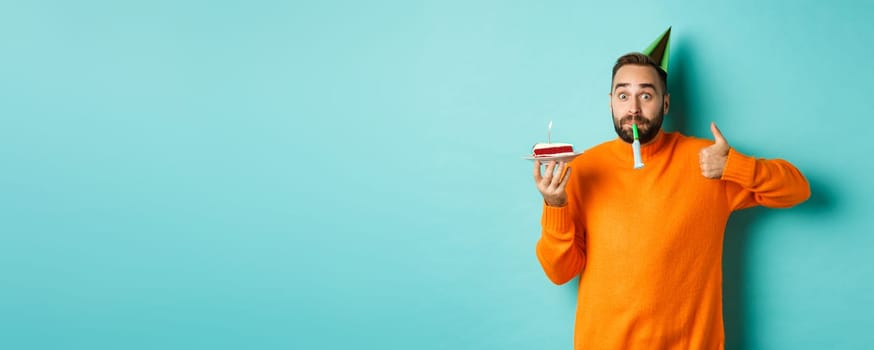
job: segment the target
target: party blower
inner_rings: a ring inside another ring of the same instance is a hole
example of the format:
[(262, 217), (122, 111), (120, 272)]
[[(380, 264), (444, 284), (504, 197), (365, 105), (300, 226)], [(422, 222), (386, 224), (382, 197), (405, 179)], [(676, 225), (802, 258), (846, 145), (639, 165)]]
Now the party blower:
[(633, 139), (632, 148), (633, 152), (634, 166), (633, 164), (634, 169), (639, 169), (644, 167), (641, 157), (640, 143), (638, 133), (638, 129), (636, 123), (632, 124), (633, 132)]

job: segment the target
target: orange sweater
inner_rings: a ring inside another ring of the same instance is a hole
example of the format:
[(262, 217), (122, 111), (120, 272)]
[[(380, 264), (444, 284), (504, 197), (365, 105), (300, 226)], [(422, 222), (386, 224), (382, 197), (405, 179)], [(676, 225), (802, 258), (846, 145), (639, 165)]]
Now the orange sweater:
[(684, 136), (677, 133), (661, 133), (651, 142), (641, 148), (645, 168), (634, 170), (631, 146), (617, 138), (588, 150), (571, 162), (572, 173), (567, 185), (568, 205), (561, 207), (544, 206), (542, 217), (542, 234), (536, 246), (537, 256), (547, 276), (556, 284), (563, 284), (580, 274), (575, 331), (575, 349), (724, 349), (722, 309), (721, 261), (725, 226), (732, 211), (757, 205), (772, 207), (790, 207), (807, 199), (810, 195), (808, 182), (797, 169), (786, 161), (755, 159), (730, 149), (722, 180), (707, 179), (700, 174), (698, 153), (700, 149), (712, 145), (712, 141)]

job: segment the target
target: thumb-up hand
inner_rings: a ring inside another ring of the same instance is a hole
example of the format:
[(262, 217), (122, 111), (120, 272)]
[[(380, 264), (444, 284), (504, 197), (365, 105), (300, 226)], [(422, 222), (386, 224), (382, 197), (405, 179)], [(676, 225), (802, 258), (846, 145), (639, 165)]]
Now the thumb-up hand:
[(730, 147), (726, 140), (713, 121), (711, 124), (711, 131), (715, 140), (713, 145), (703, 148), (699, 152), (699, 162), (702, 175), (707, 178), (714, 179), (718, 179), (722, 177)]

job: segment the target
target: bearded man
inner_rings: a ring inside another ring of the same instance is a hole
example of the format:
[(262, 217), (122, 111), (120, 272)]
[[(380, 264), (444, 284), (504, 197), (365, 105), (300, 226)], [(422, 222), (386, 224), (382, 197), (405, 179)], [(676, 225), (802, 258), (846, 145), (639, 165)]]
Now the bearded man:
[[(722, 269), (723, 237), (727, 221), (733, 211), (759, 205), (778, 208), (790, 207), (806, 200), (810, 195), (809, 183), (793, 165), (781, 159), (758, 159), (743, 154), (732, 148), (715, 124), (711, 124), (713, 141), (661, 131), (662, 122), (670, 107), (666, 69), (650, 55), (631, 53), (619, 58), (614, 67), (610, 94), (610, 105), (617, 138), (589, 149), (567, 163), (550, 161), (542, 173), (540, 161), (535, 161), (534, 178), (544, 202), (541, 220), (542, 232), (536, 246), (537, 257), (547, 277), (556, 284), (563, 284), (580, 275), (574, 339), (575, 349), (724, 349), (724, 332), (722, 306)], [(635, 169), (632, 148), (634, 124), (638, 129), (643, 168)]]

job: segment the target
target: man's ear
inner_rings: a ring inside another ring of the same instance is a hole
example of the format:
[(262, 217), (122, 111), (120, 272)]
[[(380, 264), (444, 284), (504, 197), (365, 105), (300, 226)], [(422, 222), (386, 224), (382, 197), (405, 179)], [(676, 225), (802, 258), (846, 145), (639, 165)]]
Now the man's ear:
[(664, 97), (664, 103), (663, 110), (663, 114), (667, 115), (669, 110), (670, 104), (670, 94), (668, 93), (666, 93)]

